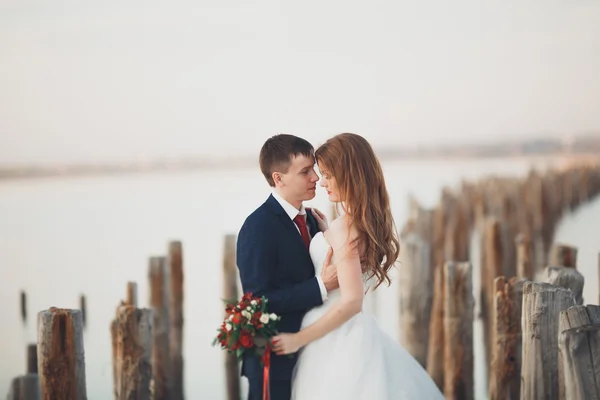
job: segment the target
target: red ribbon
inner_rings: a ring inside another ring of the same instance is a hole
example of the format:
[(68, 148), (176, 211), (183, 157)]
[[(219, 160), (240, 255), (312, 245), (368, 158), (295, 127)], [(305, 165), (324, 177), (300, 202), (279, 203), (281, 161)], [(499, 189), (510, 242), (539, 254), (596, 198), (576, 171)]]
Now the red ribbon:
[(264, 366), (263, 371), (263, 400), (270, 400), (269, 374), (270, 370), (270, 355), (271, 351), (269, 343), (267, 343), (266, 349), (262, 357), (263, 362)]

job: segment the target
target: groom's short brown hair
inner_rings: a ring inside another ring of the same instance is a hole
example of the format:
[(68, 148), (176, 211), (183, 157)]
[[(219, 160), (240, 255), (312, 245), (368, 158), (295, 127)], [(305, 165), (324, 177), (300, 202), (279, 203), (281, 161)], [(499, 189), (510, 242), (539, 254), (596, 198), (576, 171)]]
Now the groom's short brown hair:
[(273, 172), (287, 173), (293, 157), (300, 155), (307, 157), (314, 157), (314, 147), (307, 141), (299, 137), (289, 134), (278, 134), (268, 139), (263, 145), (260, 152), (259, 161), (261, 170), (267, 181), (271, 187), (276, 187), (272, 177)]

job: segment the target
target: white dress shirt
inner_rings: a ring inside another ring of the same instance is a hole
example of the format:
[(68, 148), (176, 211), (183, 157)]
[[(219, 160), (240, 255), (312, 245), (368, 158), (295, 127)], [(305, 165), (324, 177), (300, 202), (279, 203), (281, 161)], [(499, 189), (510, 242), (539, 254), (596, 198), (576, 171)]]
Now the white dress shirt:
[[(278, 202), (292, 221), (296, 227), (299, 234), (301, 234), (299, 229), (297, 225), (293, 222), (294, 218), (298, 215), (302, 215), (306, 221), (307, 220), (305, 207), (302, 204), (299, 210), (284, 199), (280, 195), (273, 191), (273, 196)], [(320, 276), (316, 276), (317, 281), (319, 286), (323, 303), (327, 298), (327, 291), (321, 277)], [(310, 230), (309, 233), (309, 238), (312, 239), (310, 236)]]

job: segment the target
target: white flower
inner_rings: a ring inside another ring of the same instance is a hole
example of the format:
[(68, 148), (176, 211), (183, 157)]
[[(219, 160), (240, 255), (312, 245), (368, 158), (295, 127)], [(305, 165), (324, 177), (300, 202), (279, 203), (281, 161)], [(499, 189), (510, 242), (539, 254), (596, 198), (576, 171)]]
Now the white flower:
[(251, 303), (253, 305), (257, 305), (257, 301), (256, 300), (252, 300)]
[(244, 309), (241, 313), (243, 317), (248, 318), (246, 319), (250, 319), (251, 318), (251, 314), (247, 311), (245, 310)]
[(247, 311), (251, 311), (251, 307), (249, 306), (247, 306), (246, 309)]
[(262, 314), (260, 318), (260, 322), (264, 324), (267, 324), (269, 321), (269, 315), (267, 314)]
[(225, 327), (227, 331), (231, 331), (232, 329), (232, 325), (228, 323), (225, 325)]
[(271, 313), (269, 317), (270, 317), (271, 320), (277, 320), (278, 316), (274, 313)]
[(232, 320), (233, 319), (233, 315), (230, 315), (229, 318), (229, 320)]

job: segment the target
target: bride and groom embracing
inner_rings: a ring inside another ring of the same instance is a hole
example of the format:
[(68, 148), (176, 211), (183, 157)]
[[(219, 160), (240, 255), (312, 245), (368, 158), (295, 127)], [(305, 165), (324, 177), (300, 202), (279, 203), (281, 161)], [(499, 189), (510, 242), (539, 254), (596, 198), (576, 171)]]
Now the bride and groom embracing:
[[(270, 397), (274, 400), (330, 400), (334, 399), (357, 400), (443, 399), (442, 394), (427, 373), (407, 351), (380, 328), (372, 315), (362, 311), (363, 299), (369, 283), (379, 284), (390, 281), (388, 273), (398, 258), (399, 248), (382, 168), (370, 144), (360, 135), (344, 133), (333, 137), (315, 150), (308, 141), (292, 135), (276, 135), (265, 142), (260, 153), (260, 167), (273, 192), (263, 204), (247, 217), (238, 235), (237, 260), (243, 291), (268, 298), (269, 312), (280, 315), (279, 334), (273, 338), (274, 347), (269, 376)], [(258, 357), (244, 356), (241, 374), (249, 379), (249, 400), (263, 399), (263, 368)], [(304, 208), (303, 201), (314, 199), (318, 180), (332, 202), (341, 204), (343, 215), (328, 223), (326, 217), (317, 210)], [(316, 163), (320, 172), (320, 180), (315, 170)]]

